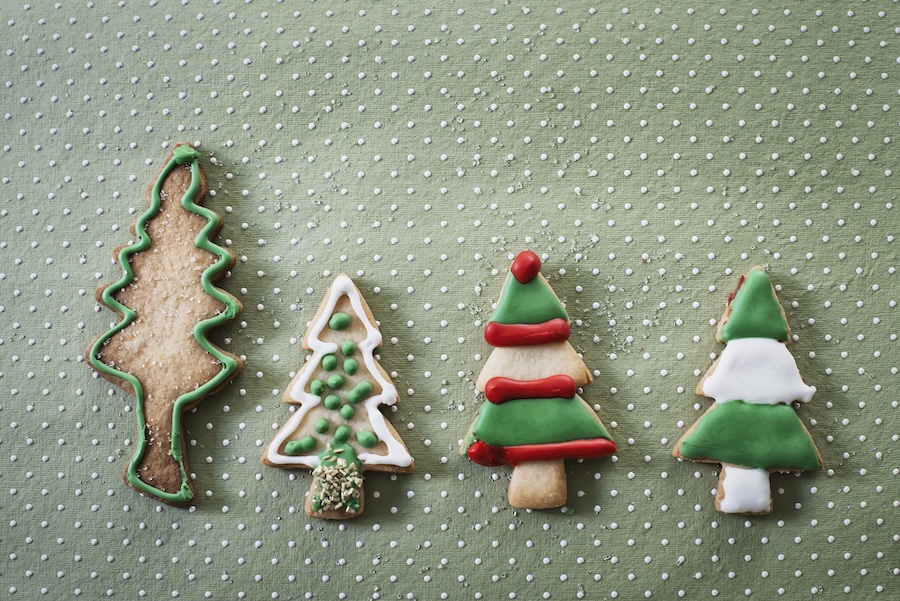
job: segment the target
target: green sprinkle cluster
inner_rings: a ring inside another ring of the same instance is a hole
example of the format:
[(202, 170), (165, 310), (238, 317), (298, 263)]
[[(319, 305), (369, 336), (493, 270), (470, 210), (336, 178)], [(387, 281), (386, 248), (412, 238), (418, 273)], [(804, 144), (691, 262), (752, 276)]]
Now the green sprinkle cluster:
[(334, 511), (343, 510), (353, 513), (359, 511), (363, 481), (359, 469), (358, 461), (351, 448), (346, 447), (340, 448), (330, 448), (324, 454), (322, 462), (313, 471), (314, 485), (313, 510), (318, 511)]

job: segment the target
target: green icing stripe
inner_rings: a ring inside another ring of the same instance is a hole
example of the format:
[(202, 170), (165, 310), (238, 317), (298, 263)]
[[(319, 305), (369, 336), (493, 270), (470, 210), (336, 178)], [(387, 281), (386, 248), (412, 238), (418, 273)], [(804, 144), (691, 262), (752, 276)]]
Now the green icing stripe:
[(781, 307), (774, 292), (769, 276), (760, 268), (754, 268), (745, 277), (744, 281), (729, 304), (730, 314), (719, 334), (720, 339), (725, 342), (742, 338), (769, 338), (785, 342), (788, 337), (788, 326)]
[(792, 407), (785, 404), (752, 404), (736, 400), (716, 405), (699, 420), (690, 435), (681, 441), (680, 454), (687, 459), (706, 460), (753, 468), (815, 471), (822, 468), (817, 451), (812, 440)]
[(563, 442), (574, 440), (604, 438), (611, 438), (595, 413), (576, 397), (567, 398), (556, 398), (526, 399), (513, 400), (500, 404), (485, 402), (481, 406), (479, 415), (473, 426), (468, 446), (477, 439), (493, 446), (511, 446)]
[[(185, 468), (181, 440), (181, 416), (186, 407), (195, 403), (226, 382), (238, 369), (238, 361), (215, 346), (206, 338), (209, 331), (235, 318), (240, 311), (240, 304), (229, 295), (215, 287), (214, 280), (231, 265), (232, 255), (209, 239), (220, 228), (221, 222), (217, 214), (194, 203), (200, 186), (199, 152), (186, 144), (175, 149), (172, 157), (162, 170), (152, 189), (150, 207), (136, 220), (135, 229), (138, 241), (120, 250), (118, 261), (123, 271), (122, 277), (103, 291), (102, 300), (110, 308), (122, 314), (122, 320), (99, 338), (90, 348), (89, 359), (92, 366), (99, 371), (127, 381), (135, 391), (137, 420), (140, 432), (137, 449), (130, 461), (126, 475), (129, 484), (144, 493), (171, 503), (188, 503), (194, 496), (189, 483), (189, 475)], [(105, 344), (115, 335), (134, 322), (138, 314), (115, 299), (115, 294), (130, 285), (135, 277), (129, 260), (133, 255), (148, 250), (153, 242), (146, 230), (147, 223), (158, 215), (161, 205), (160, 191), (166, 178), (177, 166), (190, 163), (191, 183), (182, 198), (181, 204), (184, 209), (208, 219), (207, 225), (201, 229), (194, 241), (195, 246), (216, 255), (217, 261), (201, 274), (201, 284), (205, 292), (223, 304), (225, 308), (221, 313), (195, 324), (192, 333), (201, 347), (222, 363), (222, 370), (207, 383), (177, 398), (173, 407), (171, 454), (180, 466), (182, 482), (179, 492), (169, 493), (146, 483), (138, 477), (138, 467), (147, 447), (146, 419), (144, 413), (144, 392), (140, 381), (134, 376), (106, 365), (99, 357)]]
[(559, 318), (568, 321), (568, 316), (563, 306), (543, 278), (536, 277), (526, 284), (522, 284), (511, 275), (509, 275), (496, 308), (491, 316), (490, 321), (507, 324), (519, 323), (524, 324), (532, 324), (543, 323), (552, 319)]

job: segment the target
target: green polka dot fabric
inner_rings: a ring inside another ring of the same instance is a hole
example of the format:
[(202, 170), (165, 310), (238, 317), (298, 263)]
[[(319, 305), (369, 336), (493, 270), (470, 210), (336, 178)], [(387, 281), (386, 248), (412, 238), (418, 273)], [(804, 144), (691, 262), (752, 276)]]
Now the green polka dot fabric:
[[(893, 3), (520, 3), (226, 2), (62, 2), (5, 3), (0, 25), (0, 395), (0, 594), (8, 599), (705, 599), (892, 598), (900, 585), (898, 452), (897, 235), (898, 18)], [(93, 300), (94, 289), (120, 277), (111, 251), (133, 239), (128, 227), (143, 212), (145, 191), (178, 141), (196, 145), (211, 188), (205, 204), (226, 219), (218, 242), (237, 253), (237, 265), (219, 284), (244, 303), (243, 315), (213, 338), (246, 361), (242, 376), (186, 416), (185, 436), (198, 499), (189, 509), (171, 508), (135, 494), (120, 479), (138, 438), (134, 398), (91, 373), (83, 351), (116, 317)], [(532, 248), (573, 321), (570, 340), (596, 377), (582, 396), (602, 416), (619, 450), (610, 460), (567, 461), (569, 502), (558, 511), (516, 511), (505, 502), (509, 468), (484, 468), (459, 457), (458, 447), (482, 402), (473, 384), (491, 350), (481, 335), (513, 257)], [(402, 397), (388, 416), (416, 459), (414, 475), (367, 474), (365, 514), (340, 523), (307, 519), (302, 509), (311, 474), (261, 466), (262, 451), (291, 413), (281, 395), (306, 356), (299, 342), (331, 280), (342, 271), (355, 278), (385, 335), (380, 357)], [(712, 402), (693, 390), (723, 346), (715, 341), (715, 325), (739, 276), (758, 264), (768, 268), (793, 332), (789, 349), (816, 396), (797, 410), (824, 459), (824, 472), (772, 476), (775, 513), (757, 518), (715, 512), (716, 465), (680, 462), (670, 456), (675, 442)]]

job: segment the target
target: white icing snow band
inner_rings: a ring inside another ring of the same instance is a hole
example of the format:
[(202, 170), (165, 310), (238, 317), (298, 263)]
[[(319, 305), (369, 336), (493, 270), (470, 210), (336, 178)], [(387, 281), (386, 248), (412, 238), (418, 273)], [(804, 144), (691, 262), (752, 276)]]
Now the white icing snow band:
[(366, 338), (357, 345), (369, 372), (383, 391), (366, 399), (363, 403), (374, 432), (380, 441), (385, 443), (388, 452), (384, 455), (366, 452), (357, 456), (363, 465), (385, 465), (401, 467), (409, 467), (413, 459), (402, 443), (392, 435), (379, 408), (381, 404), (393, 406), (399, 398), (394, 385), (383, 377), (374, 357), (375, 349), (382, 343), (382, 336), (376, 327), (367, 320), (360, 293), (349, 277), (343, 274), (338, 276), (332, 284), (327, 302), (318, 320), (310, 326), (307, 336), (307, 341), (313, 353), (306, 362), (290, 393), (291, 398), (300, 405), (269, 445), (266, 454), (266, 460), (275, 465), (293, 465), (314, 468), (321, 462), (318, 455), (291, 456), (282, 454), (280, 450), (300, 426), (306, 414), (322, 402), (322, 398), (306, 391), (307, 385), (321, 362), (323, 356), (337, 352), (340, 346), (336, 343), (323, 341), (320, 336), (333, 314), (338, 301), (343, 296), (347, 296), (355, 312), (366, 328)]
[(789, 404), (795, 401), (809, 402), (816, 391), (816, 387), (808, 386), (803, 382), (794, 358), (784, 343), (768, 338), (744, 338), (731, 340), (722, 352), (714, 369), (703, 383), (702, 388), (704, 394), (715, 399), (718, 404), (736, 400), (757, 404)]

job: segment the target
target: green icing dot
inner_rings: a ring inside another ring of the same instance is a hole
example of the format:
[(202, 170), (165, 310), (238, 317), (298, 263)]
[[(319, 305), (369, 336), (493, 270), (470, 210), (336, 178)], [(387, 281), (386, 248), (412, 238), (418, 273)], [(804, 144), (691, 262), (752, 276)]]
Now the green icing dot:
[(371, 448), (375, 446), (378, 442), (378, 438), (373, 432), (369, 431), (363, 431), (356, 434), (356, 438), (360, 445), (366, 448)]
[(323, 357), (321, 361), (322, 368), (328, 371), (332, 371), (337, 368), (338, 363), (337, 359), (333, 354), (328, 354)]
[(329, 327), (334, 330), (343, 330), (349, 327), (351, 320), (350, 316), (342, 312), (338, 312), (333, 314), (329, 321)]
[(325, 418), (320, 418), (315, 422), (314, 427), (315, 431), (320, 434), (325, 433), (330, 429), (330, 423)]
[(343, 363), (343, 370), (349, 375), (354, 375), (358, 369), (359, 366), (357, 360), (350, 358), (346, 358)]
[(337, 442), (345, 442), (349, 439), (351, 432), (350, 427), (343, 425), (338, 427), (335, 433), (334, 438)]
[(347, 394), (347, 400), (351, 403), (357, 403), (365, 399), (372, 391), (372, 384), (366, 381), (361, 381)]
[(341, 350), (344, 356), (348, 356), (352, 355), (356, 352), (357, 348), (356, 343), (352, 340), (347, 339), (341, 345)]
[(328, 387), (335, 390), (339, 389), (343, 386), (345, 382), (344, 377), (339, 374), (333, 374), (328, 377), (327, 382)]
[(310, 393), (317, 396), (321, 396), (325, 390), (325, 383), (317, 379), (315, 379), (310, 382)]
[(341, 404), (341, 399), (336, 395), (331, 394), (325, 397), (324, 401), (323, 401), (326, 408), (332, 410), (336, 410), (340, 408)]
[(339, 412), (342, 417), (347, 420), (352, 419), (355, 414), (355, 408), (351, 405), (345, 405), (340, 408)]
[(285, 446), (284, 452), (288, 455), (301, 455), (314, 449), (316, 445), (316, 440), (311, 436), (306, 436), (306, 437), (288, 442)]

